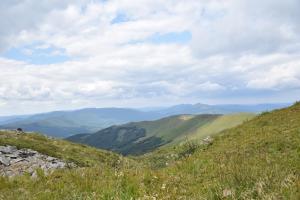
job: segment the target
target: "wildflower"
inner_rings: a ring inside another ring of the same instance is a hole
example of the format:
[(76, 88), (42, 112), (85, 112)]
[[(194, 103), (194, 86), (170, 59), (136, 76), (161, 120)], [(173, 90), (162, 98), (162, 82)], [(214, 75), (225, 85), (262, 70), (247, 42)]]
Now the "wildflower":
[(115, 172), (115, 176), (119, 177), (123, 177), (124, 175), (124, 174), (121, 170), (120, 172), (116, 171)]
[(123, 177), (124, 175), (125, 174), (121, 171), (118, 175), (118, 177)]

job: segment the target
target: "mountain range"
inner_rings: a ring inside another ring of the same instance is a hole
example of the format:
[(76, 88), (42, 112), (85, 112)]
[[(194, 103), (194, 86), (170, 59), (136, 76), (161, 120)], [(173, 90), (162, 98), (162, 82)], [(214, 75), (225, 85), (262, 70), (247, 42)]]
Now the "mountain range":
[(241, 123), (254, 117), (256, 115), (249, 113), (240, 113), (236, 114), (230, 114), (226, 115), (214, 114), (190, 115), (178, 115), (164, 118), (152, 121), (132, 122), (127, 124), (119, 125), (115, 125), (104, 129), (92, 134), (80, 134), (69, 137), (66, 139), (75, 142), (85, 144), (99, 148), (117, 152), (126, 155), (130, 154), (133, 155), (137, 155), (146, 153), (160, 147), (181, 142), (191, 138), (195, 139), (196, 138), (200, 139), (206, 136), (210, 136), (225, 129), (233, 127)]
[(76, 134), (87, 133), (93, 133), (113, 125), (118, 125), (130, 122), (136, 122), (148, 120), (155, 120), (170, 116), (176, 115), (191, 114), (195, 115), (200, 114), (225, 114), (243, 112), (250, 112), (257, 113), (277, 108), (281, 108), (290, 105), (288, 104), (269, 104), (247, 105), (210, 105), (197, 103), (199, 104), (182, 104), (164, 108), (147, 108), (141, 109), (119, 108), (88, 108), (70, 111), (57, 111), (53, 112), (30, 115), (0, 117), (0, 129), (12, 129), (21, 128), (26, 131), (31, 131), (43, 133), (51, 136), (63, 138)]

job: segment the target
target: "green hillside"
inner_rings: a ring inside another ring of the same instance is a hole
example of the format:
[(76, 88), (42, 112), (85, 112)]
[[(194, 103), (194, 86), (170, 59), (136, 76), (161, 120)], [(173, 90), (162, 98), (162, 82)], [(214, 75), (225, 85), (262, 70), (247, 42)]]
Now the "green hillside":
[(172, 141), (176, 138), (189, 133), (193, 132), (203, 125), (211, 122), (215, 120), (222, 115), (177, 115), (179, 116), (175, 116), (169, 117), (154, 121), (150, 121), (134, 123), (131, 123), (131, 125), (141, 128), (144, 128), (146, 131), (146, 136), (149, 137), (153, 137), (153, 136), (161, 138), (165, 141), (170, 142), (168, 141)]
[(35, 150), (41, 153), (75, 163), (76, 164), (83, 167), (88, 166), (92, 166), (100, 164), (115, 165), (113, 164), (119, 160), (121, 156), (117, 154), (103, 150), (93, 148), (85, 145), (77, 144), (62, 140), (52, 138), (50, 139), (46, 136), (40, 134), (34, 133), (18, 134), (13, 131), (6, 131), (0, 130), (0, 146), (10, 145), (15, 146), (19, 149), (23, 148), (27, 148)]
[[(173, 147), (168, 147), (137, 158), (138, 162), (133, 165), (127, 164), (117, 164), (113, 166), (96, 164), (91, 167), (58, 170), (48, 176), (40, 175), (35, 179), (24, 176), (11, 179), (0, 177), (0, 199), (44, 199), (120, 199), (124, 200), (137, 199), (255, 199), (299, 199), (300, 193), (300, 102), (291, 107), (262, 114), (234, 128), (228, 129), (215, 136), (213, 142), (208, 145), (200, 144), (200, 139)], [(149, 168), (151, 159), (158, 159), (168, 163), (165, 167)], [(1, 134), (1, 144), (11, 143), (9, 134)], [(31, 143), (31, 139), (18, 138), (17, 142)], [(64, 155), (62, 146), (57, 149), (58, 154)], [(78, 145), (78, 152), (88, 147)], [(47, 142), (44, 142), (44, 151), (47, 151)], [(70, 145), (74, 144), (64, 143)]]
[(231, 128), (236, 126), (248, 120), (249, 120), (256, 116), (255, 115), (251, 113), (239, 113), (235, 114), (231, 114), (225, 115), (219, 117), (215, 120), (210, 123), (206, 124), (203, 126), (202, 126), (192, 133), (189, 137), (191, 139), (200, 139), (204, 137), (209, 135), (211, 136), (225, 129)]
[(208, 135), (214, 134), (220, 131), (240, 124), (246, 120), (251, 119), (255, 114), (243, 113), (239, 114), (232, 114), (223, 116), (221, 115), (211, 115), (207, 114), (201, 115), (177, 115), (153, 121), (146, 121), (129, 123), (124, 125), (110, 127), (89, 135), (82, 134), (69, 137), (67, 139), (71, 141), (90, 145), (96, 147), (114, 151), (127, 155), (129, 154), (134, 155), (142, 154), (153, 150), (162, 146), (173, 144), (186, 140), (186, 138), (198, 138), (200, 139)]

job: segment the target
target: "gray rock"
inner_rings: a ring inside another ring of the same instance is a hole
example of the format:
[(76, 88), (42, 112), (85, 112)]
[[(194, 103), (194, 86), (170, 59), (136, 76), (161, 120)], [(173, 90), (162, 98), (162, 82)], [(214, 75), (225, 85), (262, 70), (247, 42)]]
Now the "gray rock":
[(67, 163), (57, 158), (45, 155), (33, 150), (29, 149), (22, 149), (18, 150), (15, 146), (0, 146), (0, 176), (6, 176), (10, 177), (25, 174), (23, 173), (28, 173), (32, 175), (32, 177), (37, 177), (36, 170), (39, 168), (43, 170), (45, 174), (49, 174), (49, 173), (56, 169), (60, 169), (68, 167), (68, 168), (77, 166), (73, 163)]
[(7, 166), (11, 165), (10, 164), (10, 160), (7, 158), (3, 156), (0, 156), (0, 164)]
[(12, 159), (17, 159), (18, 157), (18, 155), (14, 154), (6, 154), (5, 157)]
[(15, 158), (17, 159), (13, 159), (10, 161), (12, 164), (24, 161), (24, 159), (22, 158)]
[(56, 159), (56, 158), (48, 156), (46, 159), (48, 161), (55, 161)]
[(31, 176), (33, 179), (36, 179), (38, 176), (36, 171), (34, 171)]
[(17, 150), (17, 148), (13, 146), (0, 146), (0, 152), (4, 154), (10, 154), (15, 151)]
[(211, 136), (207, 136), (204, 140), (203, 138), (203, 143), (208, 145), (213, 143), (213, 138)]

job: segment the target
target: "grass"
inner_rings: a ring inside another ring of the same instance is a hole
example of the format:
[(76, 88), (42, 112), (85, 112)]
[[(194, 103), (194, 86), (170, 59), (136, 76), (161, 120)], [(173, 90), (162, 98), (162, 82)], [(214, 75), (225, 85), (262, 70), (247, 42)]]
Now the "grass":
[(249, 113), (239, 113), (235, 114), (231, 114), (225, 115), (219, 117), (215, 120), (210, 123), (206, 124), (205, 125), (200, 127), (193, 133), (188, 137), (191, 139), (200, 139), (205, 137), (206, 136), (211, 135), (209, 136), (214, 135), (226, 129), (234, 127), (243, 123), (244, 122), (249, 120), (255, 117), (255, 114)]
[(147, 133), (147, 137), (154, 136), (159, 137), (166, 141), (173, 141), (175, 138), (180, 137), (196, 130), (200, 127), (217, 119), (221, 115), (194, 115), (196, 116), (190, 115), (177, 115), (179, 116), (175, 116), (164, 118), (159, 120), (153, 121), (140, 122), (136, 123), (137, 126), (145, 129)]
[(225, 129), (233, 127), (244, 122), (244, 121), (252, 118), (255, 114), (243, 113), (227, 115), (225, 116), (213, 114), (193, 115), (179, 115), (168, 117), (153, 121), (146, 121), (130, 123), (124, 125), (116, 126), (105, 129), (93, 134), (87, 135), (82, 134), (69, 137), (68, 140), (85, 144), (121, 153), (124, 155), (139, 155), (144, 154), (160, 147), (171, 146), (175, 145), (185, 140), (185, 137), (196, 139), (200, 139), (206, 136), (215, 134)]
[[(12, 179), (0, 178), (0, 199), (86, 199), (114, 199), (118, 200), (131, 199), (236, 199), (299, 199), (300, 195), (300, 102), (291, 107), (262, 114), (234, 128), (228, 129), (215, 136), (212, 145), (199, 145), (196, 139), (195, 143), (162, 149), (137, 159), (138, 163), (133, 165), (130, 159), (114, 167), (99, 165), (96, 158), (92, 167), (88, 167), (73, 169), (58, 170), (48, 176), (41, 174), (35, 179), (24, 176)], [(159, 159), (163, 162), (173, 161), (166, 165), (152, 169), (150, 165), (151, 159)], [(10, 138), (1, 138), (1, 145)], [(70, 146), (75, 145), (68, 142)]]
[(103, 163), (113, 166), (121, 157), (120, 155), (107, 151), (101, 150), (84, 145), (71, 143), (63, 140), (57, 139), (50, 139), (46, 136), (39, 134), (35, 133), (17, 134), (13, 131), (0, 131), (0, 145), (12, 145), (18, 148), (28, 148), (33, 149), (41, 153), (51, 156), (55, 157), (60, 158), (67, 161), (72, 162), (80, 166), (92, 166)]

